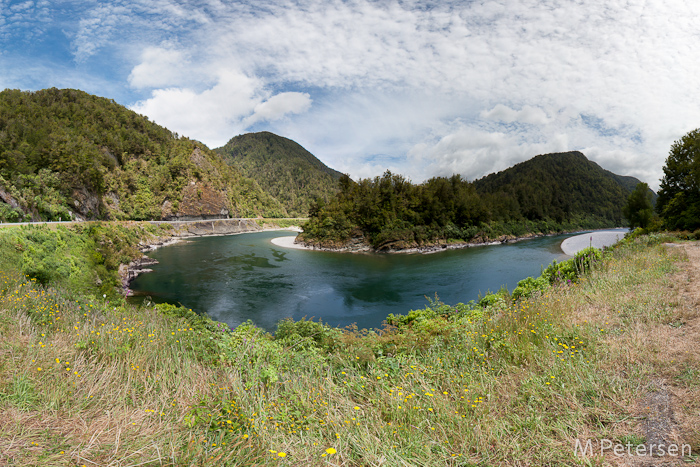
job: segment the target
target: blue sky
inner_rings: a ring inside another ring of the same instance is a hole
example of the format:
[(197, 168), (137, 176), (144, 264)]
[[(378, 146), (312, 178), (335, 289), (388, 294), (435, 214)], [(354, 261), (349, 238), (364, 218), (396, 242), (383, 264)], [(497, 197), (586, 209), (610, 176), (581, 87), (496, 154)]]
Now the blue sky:
[(379, 175), (387, 169), (407, 175), (416, 183), (432, 176), (459, 173), (471, 180), (543, 153), (579, 150), (608, 170), (638, 177), (656, 190), (671, 143), (700, 125), (700, 29), (694, 23), (700, 15), (700, 4), (692, 0), (487, 0), (472, 1), (296, 0), (285, 1), (153, 0), (92, 1), (0, 0), (0, 89), (76, 88), (113, 99), (166, 127), (215, 148), (242, 132), (268, 130), (299, 142), (328, 165), (355, 178)]

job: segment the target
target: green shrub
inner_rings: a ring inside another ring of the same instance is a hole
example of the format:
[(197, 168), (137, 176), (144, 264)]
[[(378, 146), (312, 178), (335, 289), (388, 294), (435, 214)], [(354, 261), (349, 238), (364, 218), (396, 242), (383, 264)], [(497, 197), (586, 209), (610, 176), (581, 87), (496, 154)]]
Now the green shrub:
[(601, 250), (593, 247), (588, 247), (576, 253), (574, 257), (575, 266), (578, 272), (578, 275), (582, 274), (590, 270), (593, 266), (595, 264), (601, 261), (603, 254)]
[(89, 251), (93, 245), (86, 239), (62, 227), (52, 230), (45, 226), (28, 226), (14, 231), (13, 242), (17, 251), (22, 253), (21, 273), (36, 280), (42, 284), (70, 284), (83, 290), (92, 288), (96, 286), (88, 257)]
[(295, 349), (303, 349), (316, 348), (328, 351), (334, 350), (342, 334), (342, 330), (330, 326), (320, 321), (316, 322), (304, 317), (300, 321), (295, 321), (291, 318), (284, 319), (279, 322), (275, 334), (275, 340), (287, 346), (291, 346)]
[(411, 325), (415, 322), (419, 322), (436, 318), (438, 315), (434, 310), (426, 306), (426, 308), (417, 310), (410, 310), (407, 315), (396, 314), (398, 315), (390, 314), (386, 317), (387, 324), (401, 328), (402, 327)]
[(183, 306), (178, 306), (167, 303), (156, 304), (154, 309), (164, 315), (182, 319), (189, 327), (196, 331), (206, 331), (216, 333), (226, 333), (230, 332), (230, 328), (224, 323), (215, 321), (205, 315), (199, 314)]
[(454, 312), (453, 316), (455, 320), (457, 320), (473, 322), (481, 320), (486, 314), (487, 307), (477, 306), (479, 305), (473, 300), (466, 304), (462, 303), (458, 303), (454, 308)]
[(571, 259), (559, 263), (555, 261), (542, 272), (542, 276), (551, 284), (565, 282), (575, 282), (581, 274), (586, 272), (597, 263), (601, 261), (603, 254), (601, 250), (592, 247), (588, 247), (580, 251)]
[(479, 298), (477, 305), (483, 308), (496, 307), (499, 308), (510, 300), (510, 295), (506, 287), (502, 287), (498, 292), (492, 293), (488, 290), (485, 296)]
[(537, 278), (528, 277), (518, 282), (517, 286), (512, 293), (512, 299), (517, 300), (523, 298), (530, 298), (534, 293), (544, 291), (551, 285), (547, 278), (541, 276)]

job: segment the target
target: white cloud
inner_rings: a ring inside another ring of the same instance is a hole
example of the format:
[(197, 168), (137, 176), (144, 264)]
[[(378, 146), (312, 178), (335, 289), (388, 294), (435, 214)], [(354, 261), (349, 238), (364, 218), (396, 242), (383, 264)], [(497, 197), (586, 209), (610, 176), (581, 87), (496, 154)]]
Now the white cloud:
[(150, 98), (135, 104), (132, 109), (149, 117), (172, 130), (193, 138), (204, 141), (213, 147), (223, 145), (228, 139), (241, 131), (240, 121), (252, 113), (261, 99), (258, 95), (260, 84), (258, 80), (233, 71), (226, 70), (221, 72), (216, 85), (201, 92), (192, 89), (175, 87), (154, 90)]
[(312, 104), (308, 94), (289, 92), (277, 94), (268, 98), (260, 80), (249, 77), (239, 72), (227, 70), (221, 72), (216, 85), (201, 92), (188, 88), (177, 88), (155, 89), (150, 97), (131, 106), (134, 111), (148, 116), (163, 126), (184, 135), (205, 141), (212, 147), (222, 146), (232, 137), (244, 131), (257, 121), (271, 121), (279, 119), (289, 114), (304, 112)]
[[(692, 83), (700, 68), (686, 44), (695, 33), (675, 4), (659, 1), (625, 5), (614, 1), (599, 9), (564, 0), (544, 4), (533, 0), (507, 5), (494, 1), (478, 3), (449, 2), (431, 9), (417, 8), (418, 2), (329, 2), (261, 3), (259, 8), (242, 6), (220, 12), (222, 20), (211, 25), (206, 49), (198, 48), (204, 63), (229, 63), (262, 80), (263, 88), (276, 82), (292, 92), (294, 88), (332, 90), (331, 96), (310, 94), (316, 105), (283, 126), (318, 150), (360, 173), (369, 154), (407, 155), (412, 146), (438, 147), (447, 152), (434, 152), (435, 159), (424, 158), (428, 173), (442, 173), (455, 168), (477, 175), (476, 168), (489, 166), (480, 157), (500, 158), (494, 167), (535, 156), (537, 150), (598, 148), (594, 157), (624, 152), (657, 167), (645, 173), (659, 174), (662, 162), (654, 154), (671, 144), (667, 136), (700, 119), (699, 109), (689, 104), (688, 94), (700, 99), (700, 93)], [(454, 134), (449, 123), (456, 116), (450, 102), (481, 103), (481, 113), (462, 119), (465, 130)], [(366, 96), (368, 90), (385, 93), (384, 110), (368, 109), (349, 96)], [(591, 129), (580, 121), (581, 115), (594, 116), (600, 127)], [(434, 96), (436, 108), (425, 114), (424, 95)], [(324, 139), (310, 124), (312, 119), (329, 134)], [(504, 135), (499, 145), (483, 135)], [(509, 124), (525, 124), (535, 127), (527, 130), (512, 128)], [(412, 131), (406, 132), (406, 115), (418, 114), (408, 124)], [(410, 157), (399, 168), (412, 171)], [(606, 129), (617, 132), (617, 138), (601, 131)], [(386, 146), (389, 141), (395, 142), (395, 151)], [(471, 137), (482, 146), (472, 148)], [(634, 164), (619, 167), (630, 171)], [(433, 141), (446, 138), (440, 146)]]
[(135, 88), (139, 89), (144, 88), (151, 88), (166, 87), (180, 84), (187, 79), (187, 75), (192, 73), (190, 63), (188, 59), (182, 51), (166, 47), (147, 47), (143, 52), (141, 58), (141, 63), (133, 68), (128, 78), (129, 84)]
[(289, 114), (295, 114), (302, 113), (309, 109), (312, 101), (308, 93), (290, 92), (284, 92), (271, 97), (267, 100), (256, 105), (254, 109), (254, 113), (244, 121), (246, 128), (259, 121), (267, 121), (271, 122), (279, 119)]
[[(65, 8), (61, 29), (66, 31), (78, 67), (111, 59), (121, 62), (125, 70), (118, 85), (129, 85), (138, 110), (174, 130), (215, 146), (247, 128), (278, 130), (301, 142), (331, 165), (355, 174), (369, 174), (383, 163), (417, 178), (458, 169), (468, 175), (559, 148), (580, 150), (596, 160), (644, 177), (654, 187), (671, 143), (700, 124), (700, 89), (697, 85), (700, 67), (695, 49), (700, 3), (669, 0), (611, 0), (594, 4), (572, 0), (471, 1), (371, 0), (242, 0), (231, 2), (212, 0), (121, 0), (117, 2), (80, 2), (61, 0), (34, 7), (49, 19), (53, 8)], [(9, 12), (6, 1), (0, 0), (0, 42), (13, 45), (31, 10)]]
[(545, 112), (541, 109), (526, 105), (521, 110), (517, 111), (509, 107), (502, 104), (498, 104), (492, 109), (488, 111), (481, 111), (480, 116), (485, 119), (509, 123), (516, 122), (537, 125), (542, 125), (547, 124), (549, 120)]
[(124, 24), (130, 22), (129, 17), (133, 10), (126, 7), (109, 4), (102, 4), (93, 9), (89, 10), (89, 14), (80, 19), (78, 23), (77, 32), (73, 33), (72, 48), (76, 62), (80, 63), (84, 62), (92, 56), (99, 52), (102, 48), (110, 44), (111, 40), (118, 40), (117, 35)]

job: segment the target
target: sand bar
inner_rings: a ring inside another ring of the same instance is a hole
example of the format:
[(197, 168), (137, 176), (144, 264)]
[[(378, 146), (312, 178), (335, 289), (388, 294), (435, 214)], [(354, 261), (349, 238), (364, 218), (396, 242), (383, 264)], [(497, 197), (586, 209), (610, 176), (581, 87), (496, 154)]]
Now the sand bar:
[[(565, 239), (561, 244), (561, 248), (564, 253), (571, 256), (575, 255), (579, 251), (591, 246), (598, 248), (602, 248), (613, 244), (623, 237), (628, 230), (619, 230), (597, 231), (579, 235)], [(284, 236), (271, 239), (271, 243), (279, 247), (297, 249), (313, 249), (294, 242), (297, 237), (291, 236)]]
[(601, 249), (616, 243), (619, 239), (623, 238), (627, 230), (611, 230), (607, 231), (597, 231), (579, 235), (565, 239), (561, 244), (561, 248), (564, 253), (573, 257), (578, 252), (590, 246)]
[(271, 239), (271, 241), (274, 245), (286, 248), (299, 249), (311, 249), (300, 244), (294, 243), (296, 236), (282, 236), (284, 237), (279, 237)]

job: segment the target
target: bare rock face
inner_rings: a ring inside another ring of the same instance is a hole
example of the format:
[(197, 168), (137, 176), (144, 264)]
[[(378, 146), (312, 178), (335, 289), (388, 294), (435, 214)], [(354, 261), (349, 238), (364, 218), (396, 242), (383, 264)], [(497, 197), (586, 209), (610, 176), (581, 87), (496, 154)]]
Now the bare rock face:
[[(170, 214), (166, 213), (166, 207), (164, 202), (163, 209), (163, 218), (167, 220), (194, 220), (220, 218), (229, 218), (229, 213), (228, 200), (224, 192), (215, 189), (202, 182), (191, 181), (189, 185), (184, 188), (182, 200), (181, 200), (176, 214)], [(172, 213), (172, 205), (170, 211)]]
[[(225, 190), (219, 189), (204, 181), (198, 180), (193, 176), (188, 185), (183, 189), (181, 200), (175, 205), (169, 200), (164, 201), (161, 207), (162, 219), (167, 220), (200, 220), (228, 218), (230, 213), (230, 204)], [(195, 148), (190, 156), (191, 160), (201, 172), (208, 173), (216, 172), (216, 168), (211, 164), (206, 155), (200, 148)], [(195, 173), (197, 179), (200, 176)]]
[(174, 214), (173, 209), (173, 205), (170, 201), (166, 199), (161, 206), (161, 218), (163, 219), (167, 219), (171, 218)]
[(100, 198), (95, 194), (90, 192), (84, 187), (73, 191), (73, 200), (74, 209), (80, 214), (86, 218), (95, 218), (99, 215)]
[(1, 201), (9, 205), (10, 205), (10, 207), (14, 209), (18, 209), (19, 208), (19, 204), (9, 193), (4, 190), (2, 186), (0, 186), (0, 201)]
[(261, 231), (263, 228), (251, 219), (217, 219), (217, 220), (190, 222), (185, 223), (175, 235), (178, 237), (189, 237), (219, 235), (228, 235), (240, 233)]
[(120, 202), (119, 198), (117, 194), (111, 191), (110, 191), (103, 196), (103, 202), (110, 208), (115, 210), (119, 210), (120, 206)]
[(131, 295), (131, 291), (129, 288), (130, 283), (140, 274), (150, 272), (153, 270), (147, 267), (155, 264), (159, 264), (157, 260), (144, 256), (131, 262), (127, 265), (121, 264), (118, 271), (124, 292), (127, 296)]
[(191, 160), (195, 163), (196, 166), (208, 172), (209, 172), (215, 169), (208, 160), (202, 151), (197, 146), (194, 150), (191, 156)]

